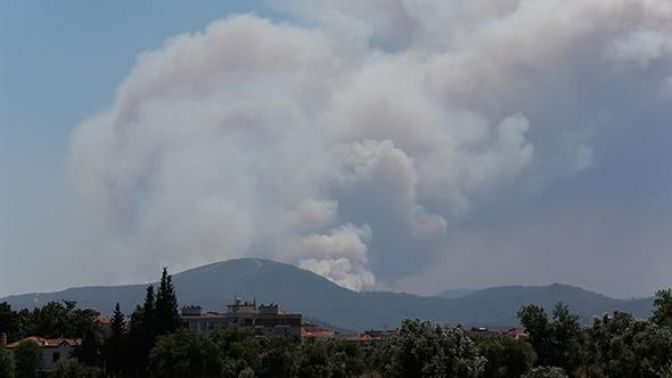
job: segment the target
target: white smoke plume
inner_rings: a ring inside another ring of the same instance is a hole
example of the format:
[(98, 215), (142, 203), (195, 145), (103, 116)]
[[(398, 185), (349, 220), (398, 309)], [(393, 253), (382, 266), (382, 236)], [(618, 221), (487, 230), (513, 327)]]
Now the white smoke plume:
[(205, 31), (171, 38), (161, 48), (143, 53), (119, 89), (113, 106), (81, 124), (72, 137), (70, 163), (77, 186), (102, 231), (101, 249), (134, 260), (139, 271), (155, 268), (157, 262), (179, 267), (228, 258), (261, 255), (294, 263), (354, 290), (374, 287), (378, 276), (400, 261), (427, 261), (426, 251), (448, 237), (448, 226), (483, 198), (496, 196), (498, 189), (531, 180), (542, 182), (586, 169), (591, 165), (590, 130), (581, 123), (558, 124), (548, 116), (567, 112), (568, 100), (580, 95), (583, 82), (596, 72), (606, 71), (615, 78), (636, 74), (671, 57), (672, 3), (666, 0), (486, 0), (456, 1), (325, 0), (287, 3), (297, 24), (274, 22), (245, 14), (210, 24)]

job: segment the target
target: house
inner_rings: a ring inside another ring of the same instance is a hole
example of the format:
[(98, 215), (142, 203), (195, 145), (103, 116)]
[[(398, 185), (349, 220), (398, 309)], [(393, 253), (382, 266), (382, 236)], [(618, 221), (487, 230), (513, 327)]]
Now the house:
[(509, 338), (515, 340), (523, 339), (529, 336), (524, 330), (515, 328), (511, 328), (507, 330), (490, 330), (484, 327), (472, 327), (468, 333), (470, 336), (481, 337), (502, 337)]
[(41, 369), (46, 370), (54, 369), (60, 360), (69, 358), (77, 348), (81, 346), (82, 342), (81, 339), (53, 338), (49, 339), (40, 337), (32, 336), (7, 344), (6, 348), (11, 354), (13, 359), (16, 347), (24, 342), (33, 342), (42, 348), (42, 360)]
[(365, 349), (373, 347), (376, 343), (384, 341), (389, 339), (397, 334), (399, 330), (368, 330), (363, 333), (359, 334), (351, 335), (346, 335), (339, 338), (339, 342), (340, 341), (345, 343), (356, 344)]
[(325, 341), (334, 340), (336, 337), (336, 332), (331, 330), (314, 325), (308, 324), (302, 326), (301, 331), (301, 337), (302, 341), (314, 342), (315, 341)]
[(235, 299), (233, 303), (228, 305), (226, 313), (209, 312), (203, 313), (200, 306), (183, 306), (180, 317), (189, 329), (201, 335), (208, 336), (218, 329), (230, 325), (241, 327), (259, 337), (301, 337), (302, 314), (281, 312), (277, 304), (261, 305), (257, 306), (256, 300), (251, 302)]

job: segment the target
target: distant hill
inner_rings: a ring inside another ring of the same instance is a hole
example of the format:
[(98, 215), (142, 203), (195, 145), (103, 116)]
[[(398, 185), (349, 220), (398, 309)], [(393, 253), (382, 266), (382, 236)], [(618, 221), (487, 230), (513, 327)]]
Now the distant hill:
[(466, 288), (460, 288), (456, 289), (448, 289), (444, 290), (437, 294), (435, 295), (442, 298), (452, 299), (455, 298), (460, 298), (466, 296), (475, 292), (477, 290)]
[[(467, 295), (447, 298), (386, 292), (355, 292), (341, 287), (318, 275), (291, 265), (260, 259), (237, 259), (208, 265), (175, 274), (173, 280), (181, 304), (199, 304), (206, 310), (221, 311), (236, 297), (247, 299), (256, 298), (258, 302), (266, 303), (270, 302), (279, 303), (282, 310), (301, 312), (306, 318), (315, 319), (341, 329), (358, 330), (396, 327), (403, 318), (419, 318), (445, 323), (494, 327), (511, 327), (517, 325), (516, 312), (521, 306), (532, 303), (542, 305), (550, 312), (555, 303), (563, 301), (586, 322), (593, 316), (616, 310), (627, 311), (639, 317), (648, 317), (653, 299), (618, 300), (572, 286), (557, 284), (538, 287), (508, 286), (474, 291)], [(40, 306), (50, 301), (74, 300), (82, 307), (94, 308), (109, 314), (117, 301), (125, 312), (130, 312), (138, 304), (142, 303), (145, 289), (145, 285), (130, 285), (125, 286), (72, 288), (60, 292), (27, 294), (0, 298), (0, 302), (8, 302), (15, 308)]]

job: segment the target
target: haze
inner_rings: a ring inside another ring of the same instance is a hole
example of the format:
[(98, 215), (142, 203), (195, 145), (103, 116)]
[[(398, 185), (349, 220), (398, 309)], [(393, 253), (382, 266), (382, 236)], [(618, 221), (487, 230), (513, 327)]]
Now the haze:
[(672, 136), (672, 3), (666, 0), (426, 0), (289, 1), (203, 2), (188, 7), (174, 1), (94, 3), (83, 1), (42, 3), (11, 1), (0, 4), (0, 295), (53, 290), (72, 286), (143, 282), (155, 276), (163, 265), (174, 271), (236, 257), (261, 257), (292, 263), (354, 290), (390, 290), (429, 294), (449, 288), (564, 282), (618, 297), (651, 295), (657, 288), (670, 286), (672, 239), (672, 185), (670, 143)]

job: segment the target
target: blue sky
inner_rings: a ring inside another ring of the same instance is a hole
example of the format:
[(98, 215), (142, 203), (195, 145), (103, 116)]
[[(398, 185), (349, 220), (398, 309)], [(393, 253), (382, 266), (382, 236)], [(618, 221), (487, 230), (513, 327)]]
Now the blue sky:
[(39, 2), (0, 1), (0, 295), (88, 284), (114, 284), (149, 280), (163, 264), (177, 270), (227, 258), (257, 256), (277, 259), (315, 271), (346, 287), (433, 293), (446, 288), (566, 282), (617, 296), (647, 295), (670, 283), (672, 236), (672, 157), (669, 151), (672, 87), (672, 10), (666, 1), (617, 0), (602, 8), (597, 0), (573, 3), (549, 0), (522, 5), (517, 1), (312, 1), (199, 1), (195, 5), (177, 1)]
[[(181, 1), (127, 1), (92, 3), (88, 1), (53, 1), (37, 2), (11, 0), (0, 2), (0, 204), (2, 234), (15, 241), (2, 249), (2, 258), (10, 261), (26, 255), (20, 269), (29, 269), (51, 251), (39, 250), (7, 251), (27, 245), (26, 241), (51, 233), (57, 218), (72, 210), (75, 201), (63, 167), (71, 131), (85, 118), (109, 106), (113, 100), (117, 86), (126, 77), (140, 51), (159, 47), (170, 36), (201, 30), (213, 21), (234, 13), (270, 14), (258, 1), (201, 1), (186, 8)], [(12, 282), (0, 280), (0, 295), (24, 289), (20, 286), (14, 287)], [(0, 274), (5, 277), (11, 276), (0, 269)], [(11, 265), (3, 264), (2, 269), (9, 269)], [(37, 289), (28, 284), (27, 289)]]

